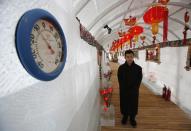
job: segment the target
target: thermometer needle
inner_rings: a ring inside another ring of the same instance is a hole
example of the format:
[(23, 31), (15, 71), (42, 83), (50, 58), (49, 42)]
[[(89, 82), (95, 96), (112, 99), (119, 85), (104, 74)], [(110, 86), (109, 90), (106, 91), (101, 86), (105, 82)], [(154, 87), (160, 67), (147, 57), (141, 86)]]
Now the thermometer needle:
[(55, 52), (50, 45), (41, 32), (42, 37), (46, 44), (48, 48), (51, 52), (51, 54), (54, 54)]

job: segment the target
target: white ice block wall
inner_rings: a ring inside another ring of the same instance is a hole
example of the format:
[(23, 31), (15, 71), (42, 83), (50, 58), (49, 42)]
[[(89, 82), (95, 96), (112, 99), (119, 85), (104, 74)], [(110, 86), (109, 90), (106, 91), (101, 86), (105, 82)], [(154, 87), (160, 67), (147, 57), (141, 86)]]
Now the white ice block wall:
[[(162, 93), (162, 88), (164, 83), (165, 84), (172, 89), (172, 101), (173, 101), (177, 104), (184, 110), (191, 115), (191, 101), (190, 103), (191, 97), (191, 71), (186, 71), (184, 68), (186, 64), (186, 60), (187, 52), (188, 47), (167, 47), (161, 49), (161, 64), (159, 64), (151, 62), (146, 62), (145, 59), (145, 50), (140, 51), (139, 54), (139, 60), (136, 60), (137, 63), (143, 67), (144, 78), (143, 82), (152, 89), (155, 93), (160, 94)], [(155, 75), (156, 79), (156, 82), (152, 82), (148, 81), (148, 77), (151, 72)]]
[[(0, 70), (0, 131), (76, 131), (74, 130), (82, 131), (97, 131), (99, 123), (99, 100), (98, 89), (99, 85), (97, 59), (97, 52), (95, 48), (90, 46), (82, 40), (79, 35), (79, 25), (73, 14), (72, 1), (68, 0), (7, 0), (1, 0), (0, 5)], [(49, 82), (43, 82), (35, 79), (28, 74), (22, 66), (19, 60), (16, 52), (14, 38), (15, 40), (15, 29), (18, 21), (22, 14), (28, 10), (35, 8), (41, 8), (47, 10), (55, 16), (61, 25), (64, 31), (66, 37), (68, 54), (65, 68), (58, 78)]]

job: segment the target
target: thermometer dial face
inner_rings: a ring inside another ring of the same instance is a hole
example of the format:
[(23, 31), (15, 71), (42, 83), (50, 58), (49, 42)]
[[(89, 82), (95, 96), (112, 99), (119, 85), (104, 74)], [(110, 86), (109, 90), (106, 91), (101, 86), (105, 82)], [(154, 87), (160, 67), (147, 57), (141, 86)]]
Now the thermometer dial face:
[(52, 72), (57, 69), (57, 68), (62, 60), (63, 55), (62, 57), (63, 52), (62, 47), (62, 41), (58, 31), (54, 26), (54, 25), (49, 22), (45, 20), (39, 19), (34, 25), (31, 32), (30, 36), (31, 42), (30, 40), (31, 51), (34, 59), (39, 68), (46, 73), (48, 73)]

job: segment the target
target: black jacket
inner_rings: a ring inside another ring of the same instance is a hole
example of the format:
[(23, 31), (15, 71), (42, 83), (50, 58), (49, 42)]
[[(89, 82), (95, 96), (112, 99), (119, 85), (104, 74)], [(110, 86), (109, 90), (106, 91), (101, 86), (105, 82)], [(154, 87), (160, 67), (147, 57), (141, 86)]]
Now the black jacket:
[(136, 115), (138, 112), (138, 106), (139, 88), (141, 83), (142, 77), (142, 68), (138, 65), (133, 62), (130, 67), (126, 62), (118, 68), (118, 78), (120, 94), (120, 103), (121, 113), (123, 114), (132, 115)]

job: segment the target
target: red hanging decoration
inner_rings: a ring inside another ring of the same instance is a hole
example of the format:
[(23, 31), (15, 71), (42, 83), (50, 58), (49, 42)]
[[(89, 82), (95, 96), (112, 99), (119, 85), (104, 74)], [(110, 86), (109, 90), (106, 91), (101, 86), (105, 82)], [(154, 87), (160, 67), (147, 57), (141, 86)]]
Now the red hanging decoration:
[(124, 43), (128, 41), (134, 37), (129, 33), (126, 34), (117, 41), (119, 41), (117, 47), (116, 45), (117, 50), (119, 48), (121, 48), (122, 51), (124, 44)]
[[(111, 101), (113, 89), (112, 87), (107, 87), (109, 88), (101, 88), (100, 90), (100, 94), (103, 100), (104, 109), (106, 112), (109, 107), (111, 103)], [(110, 74), (112, 73), (108, 73), (106, 74)]]
[[(165, 16), (165, 12), (167, 9), (166, 7), (157, 5), (152, 7), (146, 11), (143, 17), (145, 23), (152, 25), (152, 34), (155, 36), (158, 32), (158, 24), (163, 21)], [(166, 28), (165, 33), (166, 36), (165, 37), (167, 36), (167, 32), (166, 34), (167, 28), (168, 27), (167, 23), (168, 23), (166, 18), (165, 27), (164, 26), (165, 30)], [(156, 37), (153, 37), (153, 43), (155, 43)]]
[(184, 29), (183, 34), (184, 36), (183, 41), (183, 45), (187, 44), (186, 43), (187, 35), (187, 30), (189, 29), (186, 25), (187, 24), (189, 20), (189, 16), (187, 11), (186, 10), (184, 17), (185, 25)]
[(134, 26), (132, 27), (127, 31), (134, 36), (137, 35), (141, 35), (139, 34), (143, 33), (144, 30), (142, 26)]
[(107, 101), (108, 102), (104, 102), (104, 104), (103, 104), (105, 108), (109, 107), (109, 102)]
[(128, 33), (123, 37), (125, 38), (125, 42), (126, 42), (133, 38), (133, 35), (129, 33)]
[[(138, 38), (138, 34), (139, 36), (142, 32), (143, 34), (144, 28), (141, 26), (134, 26), (132, 27), (127, 31), (131, 34), (131, 35), (135, 37), (135, 38)], [(130, 40), (130, 47), (131, 49), (133, 45), (133, 48), (135, 48), (135, 43), (132, 45), (132, 37)], [(137, 40), (138, 40), (139, 39), (137, 39)]]
[(145, 23), (149, 24), (158, 23), (162, 22), (164, 19), (164, 13), (166, 9), (166, 7), (162, 6), (154, 6), (150, 8), (150, 9), (146, 11), (143, 17)]
[(124, 20), (125, 25), (128, 26), (134, 26), (136, 23), (136, 17), (129, 16), (129, 18), (125, 19)]
[(168, 14), (169, 12), (167, 7), (166, 10), (164, 12), (164, 16), (163, 29), (163, 42), (166, 42), (168, 37)]
[(107, 101), (110, 99), (108, 97), (104, 97), (104, 100)]
[(171, 0), (159, 0), (158, 3), (160, 3), (164, 5), (165, 5)]

